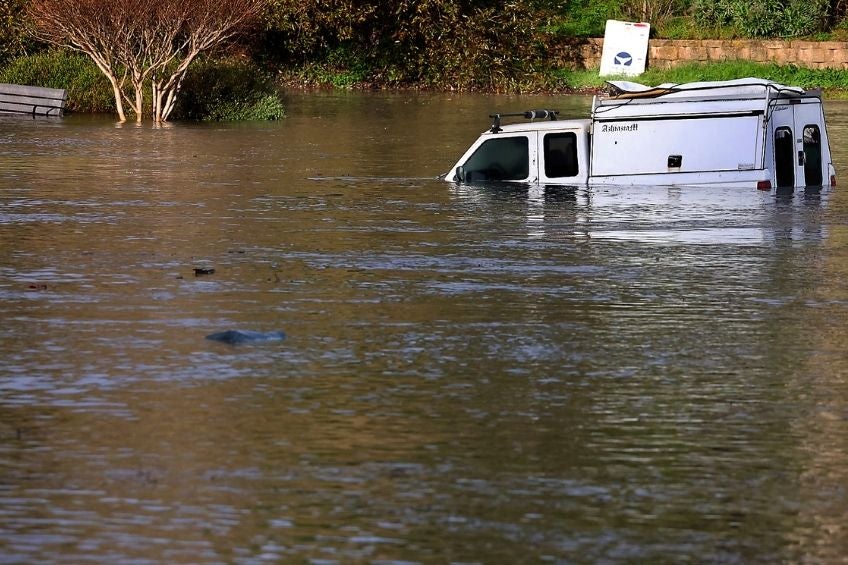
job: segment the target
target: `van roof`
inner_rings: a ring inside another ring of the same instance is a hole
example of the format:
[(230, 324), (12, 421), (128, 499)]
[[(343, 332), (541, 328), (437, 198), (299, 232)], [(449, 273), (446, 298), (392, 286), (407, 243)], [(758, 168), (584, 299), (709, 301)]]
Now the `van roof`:
[[(567, 120), (557, 120), (533, 121), (505, 124), (499, 127), (499, 132), (506, 133), (513, 133), (531, 131), (570, 130), (589, 131), (591, 120), (587, 119), (569, 119)], [(491, 133), (491, 129), (487, 131)]]
[(773, 98), (791, 98), (803, 96), (807, 92), (802, 88), (783, 85), (770, 80), (751, 77), (726, 81), (708, 81), (685, 83), (666, 83), (655, 86), (648, 86), (638, 83), (627, 81), (606, 81), (610, 88), (610, 98), (617, 100), (625, 99), (684, 98), (763, 98), (767, 96)]

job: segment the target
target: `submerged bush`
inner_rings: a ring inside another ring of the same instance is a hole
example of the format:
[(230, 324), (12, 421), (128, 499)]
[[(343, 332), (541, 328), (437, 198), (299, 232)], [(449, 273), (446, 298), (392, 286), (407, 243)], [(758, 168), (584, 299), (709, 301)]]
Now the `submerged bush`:
[(284, 106), (277, 90), (269, 76), (261, 71), (255, 64), (242, 60), (212, 60), (208, 59), (197, 63), (189, 69), (183, 84), (174, 113), (175, 119), (206, 121), (247, 121), (276, 120), (285, 117)]
[(83, 55), (63, 50), (52, 50), (31, 55), (19, 57), (13, 60), (0, 71), (0, 82), (54, 88), (66, 89), (68, 93), (67, 110), (71, 111), (96, 113), (101, 112), (114, 112), (114, 97), (108, 81), (91, 60)]

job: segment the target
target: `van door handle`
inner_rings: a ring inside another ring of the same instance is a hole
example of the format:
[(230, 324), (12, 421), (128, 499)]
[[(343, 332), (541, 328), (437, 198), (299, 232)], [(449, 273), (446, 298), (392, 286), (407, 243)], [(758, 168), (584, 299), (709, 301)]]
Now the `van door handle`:
[(798, 151), (798, 166), (804, 166), (805, 164), (805, 152), (803, 151)]

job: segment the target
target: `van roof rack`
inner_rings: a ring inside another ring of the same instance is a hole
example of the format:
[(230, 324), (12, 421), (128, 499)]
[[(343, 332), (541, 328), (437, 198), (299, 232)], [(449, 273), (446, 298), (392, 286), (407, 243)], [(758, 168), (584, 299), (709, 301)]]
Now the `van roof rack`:
[(537, 119), (547, 119), (555, 122), (560, 111), (556, 110), (538, 109), (540, 110), (529, 110), (524, 112), (514, 113), (495, 113), (488, 116), (493, 120), (492, 122), (491, 133), (498, 133), (502, 131), (501, 124), (502, 117), (522, 117), (531, 121), (531, 122)]

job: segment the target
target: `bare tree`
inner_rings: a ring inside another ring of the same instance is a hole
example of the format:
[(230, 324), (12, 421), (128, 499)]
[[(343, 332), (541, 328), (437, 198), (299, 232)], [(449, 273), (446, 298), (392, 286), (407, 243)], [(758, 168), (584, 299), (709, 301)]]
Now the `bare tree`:
[(144, 89), (148, 79), (152, 85), (151, 100), (152, 117), (156, 122), (166, 121), (173, 110), (180, 87), (190, 65), (200, 54), (211, 51), (231, 40), (257, 21), (264, 8), (265, 0), (180, 0), (172, 1), (140, 0), (31, 0), (28, 9), (35, 26), (35, 33), (42, 40), (83, 52), (90, 57), (109, 80), (114, 92), (117, 112), (121, 121), (126, 121), (125, 102), (140, 122), (144, 113)]

